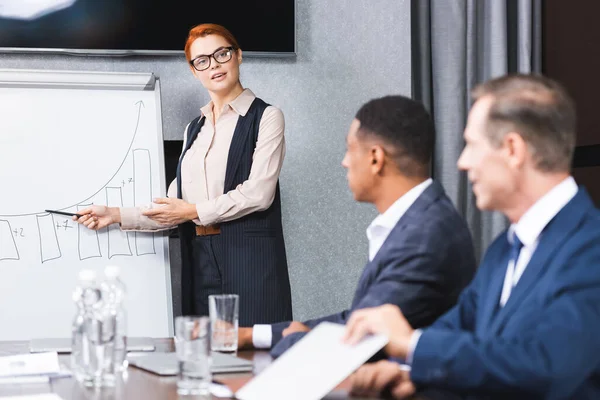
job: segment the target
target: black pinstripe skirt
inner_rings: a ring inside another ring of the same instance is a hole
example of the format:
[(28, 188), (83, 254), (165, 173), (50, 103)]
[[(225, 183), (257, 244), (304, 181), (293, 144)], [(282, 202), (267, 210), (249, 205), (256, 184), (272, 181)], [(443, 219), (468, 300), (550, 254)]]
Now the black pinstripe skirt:
[(245, 239), (251, 241), (252, 245), (244, 251), (236, 251), (233, 243), (222, 235), (194, 236), (191, 240), (191, 265), (182, 266), (190, 273), (184, 279), (190, 280), (181, 284), (191, 286), (186, 294), (192, 298), (182, 299), (193, 307), (192, 314), (199, 315), (208, 315), (208, 296), (214, 294), (239, 294), (239, 326), (251, 326), (258, 323), (267, 324), (292, 320), (291, 296), (286, 263), (279, 265), (272, 240), (259, 237)]
[(194, 315), (209, 315), (208, 300), (208, 296), (214, 294), (223, 294), (223, 286), (222, 267), (220, 267), (215, 254), (215, 250), (214, 235), (208, 236), (198, 236), (193, 239), (193, 252), (194, 266), (192, 266), (193, 280), (193, 299), (195, 307)]

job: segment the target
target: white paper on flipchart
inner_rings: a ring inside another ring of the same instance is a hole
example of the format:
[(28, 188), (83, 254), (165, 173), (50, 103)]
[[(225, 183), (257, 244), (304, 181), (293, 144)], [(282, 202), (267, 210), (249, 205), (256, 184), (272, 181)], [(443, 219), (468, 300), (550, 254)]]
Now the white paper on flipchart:
[(16, 396), (4, 397), (0, 397), (0, 400), (61, 400), (63, 399), (59, 396), (55, 394), (51, 393), (44, 393), (46, 394), (28, 395)]
[(320, 324), (258, 375), (251, 380), (235, 394), (236, 398), (242, 400), (279, 400), (284, 398), (288, 400), (318, 400), (325, 396), (359, 367), (387, 344), (388, 340), (385, 336), (379, 335), (370, 336), (364, 339), (359, 344), (352, 346), (342, 343), (345, 325), (324, 322)]

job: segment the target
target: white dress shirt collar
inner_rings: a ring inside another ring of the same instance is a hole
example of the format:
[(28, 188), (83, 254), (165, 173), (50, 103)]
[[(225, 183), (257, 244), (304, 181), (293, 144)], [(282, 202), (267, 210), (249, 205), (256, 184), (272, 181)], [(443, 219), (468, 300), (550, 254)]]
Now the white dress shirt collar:
[(421, 194), (434, 182), (430, 178), (414, 187), (394, 202), (383, 214), (379, 214), (372, 222), (366, 230), (367, 237), (369, 240), (369, 261), (372, 261), (392, 230), (400, 219)]
[[(246, 88), (234, 99), (227, 104), (224, 105), (224, 109), (231, 106), (231, 109), (241, 116), (245, 116), (249, 109), (256, 96), (254, 94), (250, 89)], [(201, 108), (201, 115), (211, 118), (213, 111), (213, 101), (211, 100), (210, 102)]]
[(578, 190), (578, 186), (572, 177), (568, 177), (549, 191), (528, 209), (518, 222), (511, 225), (508, 231), (508, 241), (512, 243), (514, 231), (525, 247), (532, 246), (537, 240), (545, 227), (576, 194)]

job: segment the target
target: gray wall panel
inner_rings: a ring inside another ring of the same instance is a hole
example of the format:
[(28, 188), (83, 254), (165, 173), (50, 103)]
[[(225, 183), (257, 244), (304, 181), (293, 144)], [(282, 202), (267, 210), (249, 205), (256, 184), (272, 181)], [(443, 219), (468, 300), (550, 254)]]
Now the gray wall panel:
[[(411, 83), (410, 32), (410, 0), (297, 0), (297, 57), (285, 59), (245, 57), (242, 66), (242, 83), (266, 101), (281, 108), (286, 118), (287, 153), (281, 176), (284, 228), (293, 293), (294, 315), (296, 319), (303, 319), (341, 310), (350, 304), (358, 278), (367, 259), (368, 248), (365, 229), (377, 213), (372, 206), (355, 204), (347, 187), (344, 169), (340, 165), (345, 149), (345, 137), (349, 125), (357, 109), (369, 99), (387, 94), (410, 94)], [(208, 100), (208, 96), (188, 70), (183, 56), (157, 57), (95, 57), (55, 55), (29, 55), (2, 54), (0, 58), (0, 68), (42, 68), (51, 69), (154, 72), (161, 77), (164, 139), (181, 139), (184, 127)], [(172, 250), (173, 284), (179, 282), (179, 256)], [(174, 286), (174, 313), (179, 313), (179, 297)]]

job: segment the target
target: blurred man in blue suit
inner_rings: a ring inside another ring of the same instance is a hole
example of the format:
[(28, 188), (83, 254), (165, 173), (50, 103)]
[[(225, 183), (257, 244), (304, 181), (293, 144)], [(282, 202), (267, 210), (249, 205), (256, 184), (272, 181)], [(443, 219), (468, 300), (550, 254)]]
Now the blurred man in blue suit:
[(305, 333), (323, 321), (344, 323), (353, 310), (390, 303), (401, 306), (411, 324), (418, 327), (427, 326), (455, 304), (461, 291), (472, 279), (476, 266), (471, 237), (465, 222), (459, 215), (440, 184), (429, 178), (429, 170), (435, 135), (433, 121), (422, 104), (402, 96), (389, 96), (369, 101), (358, 111), (347, 136), (347, 149), (342, 165), (346, 168), (349, 186), (356, 201), (372, 203), (380, 213), (367, 229), (369, 244), (369, 257), (359, 281), (350, 309), (304, 322), (286, 322), (269, 325), (256, 325), (252, 328), (240, 328), (239, 347), (273, 348), (271, 354), (277, 357), (300, 339)]
[(466, 146), (458, 162), (459, 169), (467, 171), (480, 210), (500, 210), (511, 222), (510, 227), (491, 244), (472, 283), (461, 294), (458, 304), (428, 328), (414, 330), (401, 307), (390, 305), (354, 312), (347, 325), (347, 340), (352, 344), (367, 333), (384, 333), (391, 339), (385, 350), (390, 356), (405, 359), (411, 366), (411, 372), (400, 371), (396, 363), (386, 361), (364, 366), (353, 376), (353, 392), (377, 396), (384, 389), (400, 399), (413, 393), (415, 386), (445, 390), (457, 396), (469, 398), (600, 399), (600, 214), (584, 188), (578, 186), (569, 174), (575, 141), (576, 115), (573, 102), (560, 84), (540, 76), (516, 75), (495, 79), (477, 87), (464, 135)]

